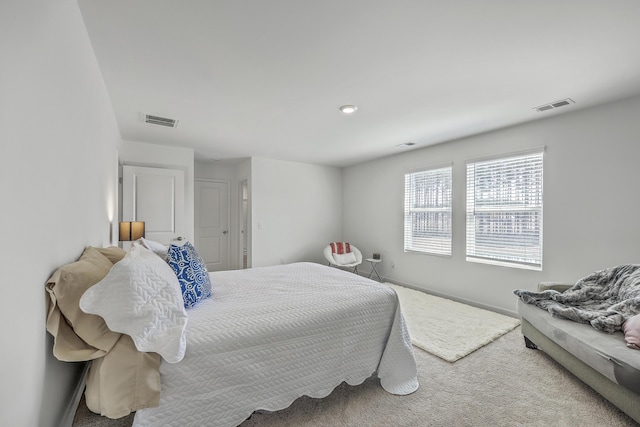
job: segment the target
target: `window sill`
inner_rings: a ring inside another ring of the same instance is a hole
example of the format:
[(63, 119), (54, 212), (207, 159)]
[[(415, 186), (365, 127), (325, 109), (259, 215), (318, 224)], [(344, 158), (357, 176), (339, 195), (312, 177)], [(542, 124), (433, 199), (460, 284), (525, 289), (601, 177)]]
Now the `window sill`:
[(514, 262), (495, 260), (482, 258), (472, 257), (467, 256), (466, 259), (467, 262), (472, 262), (493, 265), (504, 267), (522, 269), (536, 271), (542, 271), (542, 265), (531, 265), (518, 263)]

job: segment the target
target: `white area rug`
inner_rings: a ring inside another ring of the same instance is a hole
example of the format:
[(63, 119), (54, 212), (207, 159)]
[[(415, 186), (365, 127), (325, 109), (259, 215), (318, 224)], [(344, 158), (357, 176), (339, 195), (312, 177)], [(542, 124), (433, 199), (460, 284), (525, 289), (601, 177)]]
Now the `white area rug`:
[(520, 320), (487, 310), (482, 309), (393, 284), (385, 283), (395, 290), (399, 297), (403, 314), (412, 340), (412, 344), (449, 362), (455, 362), (483, 346), (488, 344), (520, 325)]

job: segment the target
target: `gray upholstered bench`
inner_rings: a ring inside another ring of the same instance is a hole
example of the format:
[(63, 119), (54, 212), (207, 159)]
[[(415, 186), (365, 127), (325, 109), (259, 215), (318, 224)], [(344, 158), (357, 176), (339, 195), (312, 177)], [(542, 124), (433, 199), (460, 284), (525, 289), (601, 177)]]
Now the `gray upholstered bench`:
[[(548, 312), (533, 305), (524, 303), (519, 298), (517, 308), (522, 320), (521, 328), (527, 347), (540, 349), (550, 356), (572, 373), (640, 424), (640, 351), (630, 349), (626, 346), (623, 333), (606, 334), (595, 329), (590, 325), (553, 317)], [(539, 285), (539, 291), (554, 289), (561, 292), (572, 285), (545, 282)]]

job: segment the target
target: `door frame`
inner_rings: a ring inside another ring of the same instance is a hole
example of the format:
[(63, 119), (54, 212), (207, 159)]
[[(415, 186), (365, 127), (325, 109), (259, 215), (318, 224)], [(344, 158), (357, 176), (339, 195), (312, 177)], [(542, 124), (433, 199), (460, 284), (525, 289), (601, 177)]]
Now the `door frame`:
[(200, 182), (207, 183), (205, 182), (211, 183), (226, 184), (227, 188), (226, 206), (228, 228), (226, 250), (227, 255), (228, 269), (232, 269), (231, 244), (232, 229), (231, 204), (231, 186), (229, 180), (208, 178), (196, 178), (194, 181), (194, 240), (199, 240), (199, 228), (196, 223), (195, 218), (197, 209), (195, 208), (196, 204), (196, 197), (199, 197), (196, 191), (195, 192), (196, 183)]
[[(244, 254), (243, 249), (243, 238), (247, 238), (247, 261), (246, 268), (251, 268), (251, 262), (251, 197), (250, 192), (249, 177), (244, 177), (237, 180), (237, 199), (238, 203), (237, 212), (237, 228), (236, 232), (238, 249), (237, 252), (237, 265), (238, 269), (243, 269), (245, 268), (243, 260)], [(242, 232), (243, 226), (243, 183), (246, 183), (247, 189), (247, 227), (244, 228), (244, 237)]]

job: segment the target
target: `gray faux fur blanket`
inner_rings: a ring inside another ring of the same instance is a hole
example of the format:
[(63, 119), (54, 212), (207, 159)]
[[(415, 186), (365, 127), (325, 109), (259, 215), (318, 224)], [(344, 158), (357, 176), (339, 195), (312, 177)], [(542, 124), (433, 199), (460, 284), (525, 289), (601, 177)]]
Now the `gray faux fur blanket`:
[(552, 315), (583, 323), (589, 323), (595, 328), (604, 332), (611, 333), (621, 330), (621, 326), (628, 318), (640, 313), (640, 265), (620, 265), (595, 272), (579, 280), (575, 285), (561, 293), (554, 290), (548, 290), (541, 292), (535, 292), (524, 290), (515, 290), (514, 293), (521, 298), (523, 302), (548, 310)]

